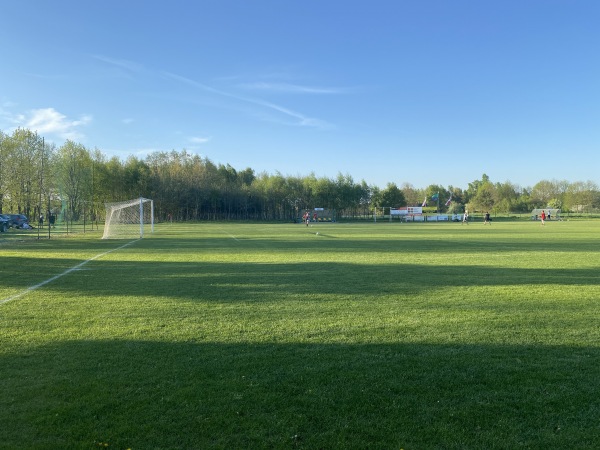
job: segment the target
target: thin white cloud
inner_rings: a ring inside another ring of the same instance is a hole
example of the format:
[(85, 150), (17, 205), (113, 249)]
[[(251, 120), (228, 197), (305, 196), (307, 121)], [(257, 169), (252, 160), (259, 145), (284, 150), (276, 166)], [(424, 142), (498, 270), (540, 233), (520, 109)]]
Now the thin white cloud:
[(207, 137), (192, 137), (188, 138), (189, 142), (193, 144), (203, 144), (208, 142), (212, 139), (210, 137), (206, 138)]
[(161, 151), (160, 149), (154, 148), (141, 148), (133, 150), (133, 154), (141, 158), (146, 157), (151, 154), (154, 153)]
[(164, 75), (170, 78), (192, 86), (206, 91), (220, 95), (234, 98), (238, 98), (237, 96), (221, 91), (204, 84), (195, 81), (186, 77), (181, 76), (170, 72), (163, 72)]
[(92, 57), (100, 61), (110, 65), (115, 66), (128, 71), (134, 72), (138, 72), (143, 70), (143, 66), (137, 63), (132, 61), (112, 58), (101, 55), (92, 55)]
[(134, 122), (135, 120), (132, 118), (125, 118), (121, 120), (121, 123), (125, 124), (123, 125), (128, 125)]
[(283, 114), (287, 116), (295, 119), (294, 125), (313, 127), (315, 128), (326, 129), (333, 128), (333, 125), (325, 121), (318, 119), (309, 117), (302, 114), (294, 111), (269, 102), (264, 101), (260, 100), (254, 100), (255, 104), (274, 110)]
[(160, 152), (164, 151), (164, 149), (156, 148), (127, 148), (123, 149), (109, 148), (104, 149), (104, 151), (111, 155), (113, 155), (124, 160), (131, 156), (134, 156), (140, 159), (146, 158), (148, 156), (153, 153)]
[(11, 111), (18, 105), (10, 101), (6, 100), (0, 104), (0, 129), (7, 128), (14, 130), (13, 126), (18, 126), (19, 122), (17, 116)]
[(288, 125), (305, 126), (324, 129), (327, 128), (333, 128), (333, 126), (327, 122), (319, 119), (308, 117), (303, 114), (261, 99), (251, 98), (216, 89), (210, 86), (200, 83), (188, 78), (169, 72), (163, 72), (165, 76), (178, 81), (192, 86), (210, 93), (229, 98), (239, 101), (259, 106), (284, 115), (295, 120), (291, 122), (286, 122)]
[(5, 108), (13, 108), (17, 106), (17, 104), (9, 100), (6, 100), (5, 102), (4, 100), (0, 106), (0, 110), (2, 110)]
[(255, 83), (247, 83), (239, 84), (238, 86), (245, 89), (253, 90), (288, 93), (309, 94), (339, 94), (344, 93), (344, 90), (339, 88), (325, 88), (283, 83), (275, 83), (257, 82)]
[[(259, 115), (265, 120), (269, 120), (289, 125), (324, 129), (327, 128), (333, 128), (333, 125), (323, 120), (306, 116), (303, 114), (261, 99), (251, 98), (220, 90), (174, 73), (163, 71), (162, 75), (175, 80), (213, 94), (249, 104), (262, 107), (283, 115), (292, 121), (279, 120), (268, 115)], [(284, 83), (258, 83), (246, 85), (248, 89), (270, 91), (276, 90), (288, 92), (318, 94), (333, 94), (342, 92), (339, 89), (310, 87)], [(132, 61), (112, 58), (102, 55), (92, 55), (92, 57), (106, 64), (131, 72), (140, 72), (144, 70), (143, 66)]]
[(41, 134), (52, 134), (64, 139), (81, 140), (84, 136), (80, 128), (90, 123), (92, 119), (90, 115), (84, 115), (80, 118), (76, 120), (68, 119), (67, 116), (59, 112), (53, 108), (45, 108), (41, 109), (34, 109), (25, 114), (18, 114), (15, 119), (16, 124)]

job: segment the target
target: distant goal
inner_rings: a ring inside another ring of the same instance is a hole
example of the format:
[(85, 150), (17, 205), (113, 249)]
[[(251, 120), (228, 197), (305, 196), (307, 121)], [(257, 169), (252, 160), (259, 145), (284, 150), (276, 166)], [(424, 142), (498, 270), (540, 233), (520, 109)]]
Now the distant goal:
[(544, 211), (546, 215), (546, 220), (562, 220), (560, 216), (561, 210), (554, 208), (537, 208), (532, 210), (531, 215), (531, 220), (540, 220), (542, 211)]
[(103, 239), (143, 238), (145, 233), (154, 232), (154, 207), (153, 200), (141, 197), (140, 198), (119, 202), (105, 203), (106, 212), (105, 219), (104, 232), (102, 238)]

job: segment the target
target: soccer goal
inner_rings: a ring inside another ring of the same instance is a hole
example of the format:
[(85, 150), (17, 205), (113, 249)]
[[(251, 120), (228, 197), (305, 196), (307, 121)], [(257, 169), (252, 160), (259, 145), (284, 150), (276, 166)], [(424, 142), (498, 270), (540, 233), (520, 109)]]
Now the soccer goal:
[(562, 210), (554, 208), (537, 208), (532, 210), (531, 215), (531, 220), (538, 220), (541, 216), (541, 212), (544, 211), (546, 215), (546, 220), (561, 220), (560, 214)]
[(154, 232), (154, 209), (153, 200), (140, 197), (140, 198), (127, 201), (109, 203), (105, 203), (106, 212), (104, 230), (102, 239), (121, 238), (142, 238), (145, 232)]

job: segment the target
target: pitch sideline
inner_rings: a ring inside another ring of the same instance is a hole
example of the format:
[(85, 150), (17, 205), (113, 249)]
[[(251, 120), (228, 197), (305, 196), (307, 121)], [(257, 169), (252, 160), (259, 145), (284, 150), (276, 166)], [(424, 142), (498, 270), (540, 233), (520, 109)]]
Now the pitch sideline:
[(115, 251), (119, 250), (128, 246), (140, 239), (136, 239), (116, 248), (107, 251), (92, 257), (70, 268), (65, 271), (46, 280), (33, 286), (31, 286), (20, 292), (14, 295), (1, 300), (0, 301), (0, 305), (16, 299), (21, 297), (28, 293), (33, 291), (47, 284), (80, 268), (89, 262), (93, 261)]

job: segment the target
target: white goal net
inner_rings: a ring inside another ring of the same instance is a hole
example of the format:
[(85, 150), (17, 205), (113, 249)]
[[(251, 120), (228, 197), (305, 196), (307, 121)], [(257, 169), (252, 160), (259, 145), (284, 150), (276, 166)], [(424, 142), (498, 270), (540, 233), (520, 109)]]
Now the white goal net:
[(152, 199), (140, 198), (127, 201), (109, 203), (105, 203), (106, 212), (104, 230), (102, 239), (137, 238), (142, 238), (145, 232), (154, 232), (154, 208)]

